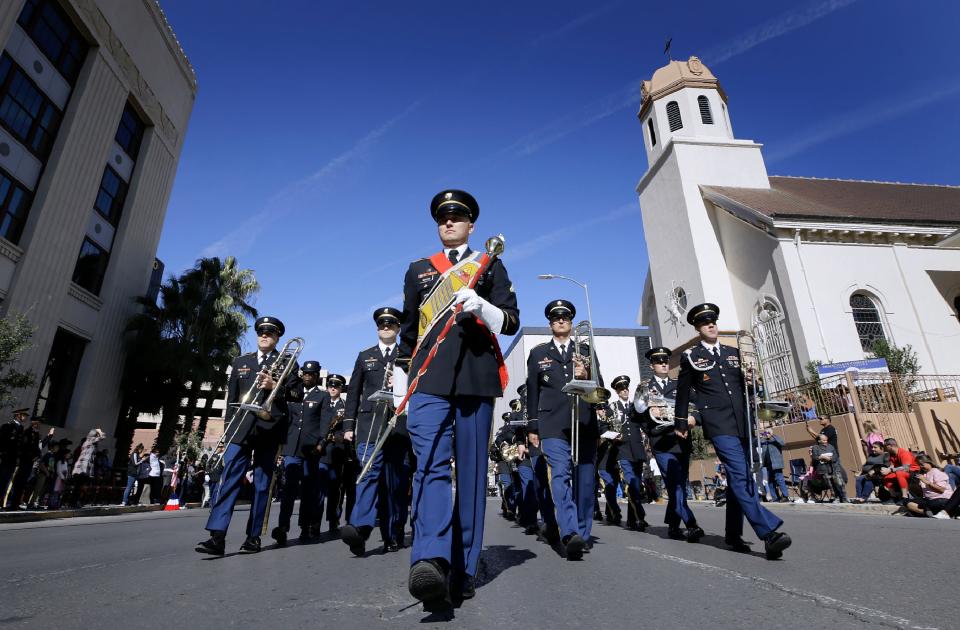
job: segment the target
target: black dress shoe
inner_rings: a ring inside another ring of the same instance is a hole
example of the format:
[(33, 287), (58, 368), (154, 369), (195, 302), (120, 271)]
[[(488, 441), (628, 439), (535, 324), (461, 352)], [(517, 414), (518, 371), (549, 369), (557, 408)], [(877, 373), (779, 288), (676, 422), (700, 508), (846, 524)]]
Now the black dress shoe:
[(704, 530), (697, 525), (687, 526), (686, 537), (687, 542), (692, 543), (697, 543), (705, 534)]
[(400, 548), (398, 544), (393, 540), (389, 540), (384, 542), (384, 553), (398, 552)]
[(549, 545), (553, 546), (560, 542), (560, 536), (556, 527), (549, 527), (545, 524), (539, 528), (537, 540), (540, 542), (544, 542)]
[(685, 540), (686, 538), (683, 532), (679, 526), (669, 526), (668, 529), (668, 537), (672, 539), (679, 540)]
[(353, 554), (357, 556), (362, 556), (365, 551), (365, 544), (368, 534), (369, 528), (365, 527), (355, 527), (349, 524), (340, 529), (340, 536), (342, 541), (347, 544)]
[(567, 560), (581, 560), (586, 547), (586, 543), (582, 537), (577, 534), (565, 536), (561, 541), (565, 548), (566, 556)]
[(533, 535), (539, 533), (539, 526), (534, 524), (535, 525), (527, 525), (522, 532), (526, 535)]
[(442, 603), (449, 598), (448, 575), (449, 571), (446, 561), (442, 559), (419, 560), (411, 567), (408, 580), (408, 588), (411, 595), (416, 599), (424, 603), (428, 607)]
[(741, 537), (737, 536), (736, 537), (726, 536), (724, 539), (724, 543), (731, 548), (731, 550), (741, 553), (748, 553), (751, 551), (751, 547)]
[(643, 519), (640, 519), (635, 525), (635, 529), (642, 532), (646, 530), (649, 526), (649, 523)]
[(601, 512), (599, 511), (595, 511), (594, 514), (593, 519), (596, 521), (603, 521), (603, 516)]
[(287, 533), (285, 528), (279, 526), (274, 528), (271, 532), (271, 536), (276, 542), (278, 546), (285, 546), (287, 541)]
[(475, 580), (473, 576), (463, 574), (456, 579), (451, 587), (451, 596), (463, 600), (472, 599), (476, 593)]
[(312, 533), (312, 529), (309, 527), (301, 528), (301, 530), (298, 539), (302, 542), (307, 542), (313, 539)]
[(225, 552), (225, 532), (221, 531), (211, 531), (211, 535), (210, 538), (197, 544), (195, 550), (200, 553), (206, 553), (212, 555), (217, 555), (222, 556)]
[(240, 548), (240, 553), (247, 554), (258, 553), (261, 549), (261, 541), (260, 537), (254, 536), (248, 536)]
[(791, 545), (792, 541), (788, 534), (781, 532), (773, 532), (765, 538), (765, 551), (767, 559), (772, 560), (778, 559), (783, 556), (783, 551)]

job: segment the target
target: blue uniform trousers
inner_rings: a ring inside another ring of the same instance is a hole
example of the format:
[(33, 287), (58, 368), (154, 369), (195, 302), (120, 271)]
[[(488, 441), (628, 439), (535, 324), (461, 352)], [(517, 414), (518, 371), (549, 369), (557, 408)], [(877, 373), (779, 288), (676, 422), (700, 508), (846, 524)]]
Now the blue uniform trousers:
[[(234, 507), (246, 473), (252, 447), (230, 444), (224, 453), (223, 468), (217, 490), (211, 501), (211, 511), (205, 528), (211, 531), (226, 531), (230, 524)], [(266, 511), (270, 484), (274, 470), (277, 452), (277, 445), (272, 443), (257, 442), (253, 452), (253, 476), (254, 494), (246, 530), (247, 536), (260, 536)]]
[(519, 524), (524, 527), (532, 526), (537, 524), (537, 511), (538, 507), (536, 487), (535, 486), (535, 474), (533, 466), (521, 465), (518, 468), (519, 490), (518, 498)]
[(628, 500), (636, 518), (641, 520), (645, 520), (646, 514), (643, 506), (642, 497), (644, 497), (642, 472), (644, 462), (641, 460), (620, 459), (619, 462), (622, 476), (628, 490)]
[(603, 491), (606, 503), (608, 514), (616, 520), (621, 518), (621, 510), (617, 501), (618, 488), (620, 480), (619, 475), (616, 470), (602, 469), (597, 472), (604, 485)]
[(294, 503), (299, 496), (301, 502), (298, 517), (298, 526), (304, 528), (319, 523), (318, 503), (320, 490), (321, 475), (315, 458), (306, 458), (298, 456), (285, 456), (283, 461), (285, 480), (279, 515), (279, 525), (289, 531)]
[(389, 440), (384, 449), (384, 462), (386, 490), (390, 498), (389, 525), (389, 530), (396, 542), (403, 542), (403, 536), (409, 512), (409, 497), (410, 485), (413, 471), (410, 463), (408, 445), (405, 439), (400, 442), (391, 444)]
[(782, 525), (783, 521), (760, 504), (757, 494), (755, 481), (747, 461), (748, 448), (737, 436), (721, 435), (710, 438), (718, 457), (726, 469), (728, 485), (726, 496), (726, 535), (732, 537), (740, 537), (743, 531), (743, 518), (746, 517), (758, 537), (763, 539)]
[(503, 501), (508, 511), (516, 513), (517, 503), (516, 489), (513, 482), (513, 475), (510, 473), (500, 473), (498, 476), (498, 482), (500, 485)]
[[(411, 556), (412, 563), (425, 559), (445, 558), (455, 571), (462, 571), (471, 576), (476, 574), (482, 545), (486, 497), (488, 447), (490, 439), (493, 404), (493, 398), (469, 396), (444, 397), (423, 393), (414, 393), (409, 400), (408, 428), (416, 460), (416, 470), (413, 483), (412, 514), (415, 532)], [(452, 492), (451, 457), (456, 460), (456, 502)]]
[(382, 537), (385, 541), (392, 538), (390, 531), (390, 515), (392, 511), (392, 499), (389, 495), (386, 479), (387, 471), (383, 450), (373, 455), (375, 443), (361, 443), (356, 445), (357, 459), (362, 470), (372, 456), (373, 461), (365, 477), (356, 486), (356, 499), (350, 518), (350, 524), (356, 527), (368, 527), (372, 528), (376, 525), (378, 508), (382, 506), (380, 517), (380, 528)]
[(541, 441), (542, 450), (550, 467), (552, 496), (554, 503), (557, 522), (562, 538), (576, 533), (588, 541), (592, 530), (593, 516), (595, 504), (595, 489), (596, 477), (595, 452), (586, 439), (580, 443), (580, 463), (574, 468), (571, 457), (571, 446), (564, 438), (546, 438)]
[(664, 453), (654, 452), (654, 456), (661, 474), (668, 497), (668, 503), (663, 522), (672, 527), (678, 527), (682, 522), (689, 527), (696, 525), (696, 520), (687, 503), (687, 490), (689, 470), (689, 453)]
[(542, 455), (532, 456), (531, 460), (534, 476), (534, 487), (536, 495), (536, 499), (542, 520), (548, 529), (556, 528), (557, 523), (554, 504), (550, 487), (550, 483), (546, 458)]

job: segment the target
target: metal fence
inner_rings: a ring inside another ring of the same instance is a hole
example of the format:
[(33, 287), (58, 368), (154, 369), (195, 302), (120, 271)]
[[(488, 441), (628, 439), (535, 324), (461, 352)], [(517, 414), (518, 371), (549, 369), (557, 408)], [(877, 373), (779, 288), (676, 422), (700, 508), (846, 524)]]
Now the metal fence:
[(860, 373), (855, 378), (851, 375), (837, 375), (769, 394), (767, 398), (771, 400), (784, 400), (791, 404), (790, 414), (781, 423), (801, 422), (820, 416), (831, 416), (856, 412), (870, 414), (912, 414), (911, 404), (918, 402), (960, 402), (960, 375), (905, 375), (870, 373)]

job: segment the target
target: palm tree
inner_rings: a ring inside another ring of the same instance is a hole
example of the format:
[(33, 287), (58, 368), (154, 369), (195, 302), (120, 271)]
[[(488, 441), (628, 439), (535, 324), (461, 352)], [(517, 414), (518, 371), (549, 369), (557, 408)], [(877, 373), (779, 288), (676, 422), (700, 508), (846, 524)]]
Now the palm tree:
[[(249, 327), (248, 319), (257, 317), (257, 310), (249, 303), (260, 287), (251, 270), (239, 268), (235, 258), (229, 257), (222, 261), (218, 258), (204, 258), (178, 277), (171, 277), (161, 286), (159, 305), (144, 298), (137, 298), (144, 310), (130, 320), (127, 331), (136, 333), (130, 343), (124, 381), (124, 404), (126, 432), (132, 433), (136, 415), (143, 411), (162, 414), (156, 445), (162, 453), (169, 449), (184, 417), (184, 429), (190, 432), (202, 384), (210, 383), (216, 392), (226, 384), (226, 368), (239, 353), (239, 340)], [(201, 423), (204, 430), (209, 410), (205, 410)]]

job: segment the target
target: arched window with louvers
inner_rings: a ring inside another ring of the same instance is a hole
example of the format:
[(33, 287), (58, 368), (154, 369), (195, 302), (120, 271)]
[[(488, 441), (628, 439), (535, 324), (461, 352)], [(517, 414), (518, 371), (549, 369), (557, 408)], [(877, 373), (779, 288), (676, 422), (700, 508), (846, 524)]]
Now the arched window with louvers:
[(666, 110), (669, 126), (671, 132), (676, 131), (683, 128), (682, 120), (679, 106), (676, 101), (669, 101), (666, 106)]
[(706, 125), (713, 125), (713, 120), (709, 100), (705, 95), (699, 95), (697, 101), (702, 123)]

